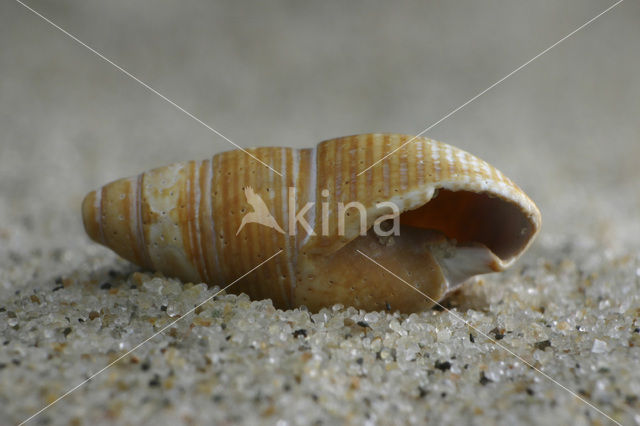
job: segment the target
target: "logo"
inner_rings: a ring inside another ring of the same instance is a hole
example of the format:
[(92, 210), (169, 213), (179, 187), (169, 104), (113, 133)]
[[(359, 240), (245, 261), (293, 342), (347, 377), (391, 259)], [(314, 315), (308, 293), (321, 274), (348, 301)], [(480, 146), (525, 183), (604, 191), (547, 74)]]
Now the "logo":
[[(263, 199), (255, 192), (253, 188), (248, 186), (243, 189), (247, 202), (253, 210), (245, 214), (236, 233), (236, 237), (247, 224), (256, 223), (273, 229), (282, 234), (286, 233), (271, 213)], [(396, 204), (391, 202), (376, 203), (376, 219), (373, 225), (373, 230), (376, 235), (383, 237), (394, 235), (400, 235), (400, 210)], [(309, 201), (297, 212), (295, 211), (296, 201), (296, 188), (291, 186), (288, 190), (288, 220), (288, 235), (295, 236), (298, 223), (310, 236), (316, 235), (313, 228), (305, 218), (305, 214), (314, 207), (315, 203)], [(361, 203), (354, 201), (345, 204), (341, 202), (337, 202), (338, 235), (345, 236), (345, 217), (350, 215), (349, 210), (354, 209), (358, 211), (360, 220), (360, 235), (365, 236), (367, 232), (367, 208)], [(330, 235), (329, 228), (329, 217), (332, 212), (329, 208), (329, 203), (326, 199), (329, 195), (329, 191), (325, 189), (321, 191), (321, 196), (326, 198), (321, 202), (321, 235), (326, 236)], [(382, 214), (383, 207), (391, 210), (389, 214)]]
[(237, 231), (236, 236), (237, 236), (245, 225), (249, 223), (257, 223), (274, 229), (283, 234), (285, 233), (279, 225), (274, 217), (272, 216), (265, 203), (260, 196), (255, 193), (252, 187), (245, 187), (244, 192), (248, 203), (250, 204), (254, 211), (246, 214), (243, 218), (240, 226)]

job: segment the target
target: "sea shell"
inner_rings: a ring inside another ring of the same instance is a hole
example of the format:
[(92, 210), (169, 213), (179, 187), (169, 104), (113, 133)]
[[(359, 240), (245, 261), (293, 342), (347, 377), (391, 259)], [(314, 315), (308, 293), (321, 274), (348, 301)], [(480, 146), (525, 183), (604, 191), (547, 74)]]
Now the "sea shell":
[[(427, 309), (473, 275), (503, 270), (517, 259), (531, 243), (541, 224), (540, 212), (526, 194), (494, 167), (466, 152), (446, 144), (420, 137), (403, 146), (412, 136), (393, 134), (363, 134), (324, 141), (312, 149), (264, 148), (231, 151), (218, 154), (211, 159), (173, 164), (111, 183), (86, 195), (82, 208), (84, 226), (89, 236), (137, 265), (188, 281), (224, 286), (281, 250), (280, 254), (229, 288), (229, 292), (244, 292), (254, 299), (271, 298), (276, 307), (287, 308), (305, 305), (312, 311), (338, 303), (368, 310), (388, 309), (409, 312)], [(365, 254), (430, 297), (425, 298), (356, 250)], [(359, 176), (359, 172), (400, 146), (399, 150)], [(281, 172), (281, 177), (251, 156)]]

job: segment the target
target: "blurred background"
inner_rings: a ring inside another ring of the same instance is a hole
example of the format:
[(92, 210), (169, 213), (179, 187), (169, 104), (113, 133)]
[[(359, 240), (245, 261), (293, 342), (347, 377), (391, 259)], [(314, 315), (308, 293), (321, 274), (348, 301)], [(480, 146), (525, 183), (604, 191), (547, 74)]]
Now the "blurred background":
[[(492, 1), (305, 2), (169, 1), (28, 0), (29, 5), (243, 147), (280, 146), (309, 147), (324, 139), (364, 132), (419, 132), (614, 3), (602, 0)], [(84, 236), (78, 208), (85, 193), (111, 180), (175, 161), (205, 158), (232, 146), (13, 0), (0, 2), (0, 227), (15, 250), (20, 232), (36, 236), (35, 246), (50, 240), (59, 246), (72, 245)], [(590, 235), (614, 246), (626, 238), (632, 244), (640, 203), (640, 43), (640, 3), (626, 1), (430, 131), (426, 136), (461, 147), (492, 163), (529, 193), (543, 210), (544, 234)]]

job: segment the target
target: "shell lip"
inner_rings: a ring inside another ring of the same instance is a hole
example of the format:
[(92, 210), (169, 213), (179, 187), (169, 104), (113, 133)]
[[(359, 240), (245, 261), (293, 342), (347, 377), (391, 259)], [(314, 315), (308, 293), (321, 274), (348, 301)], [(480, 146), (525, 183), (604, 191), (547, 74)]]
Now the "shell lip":
[(532, 201), (521, 192), (522, 200), (507, 199), (503, 194), (488, 189), (480, 192), (470, 191), (458, 186), (444, 184), (439, 186), (430, 199), (418, 206), (405, 208), (400, 217), (402, 223), (412, 223), (416, 226), (423, 228), (433, 227), (458, 242), (460, 247), (478, 245), (486, 247), (494, 256), (492, 270), (497, 271), (505, 269), (517, 260), (522, 253), (531, 245), (539, 231), (541, 221), (540, 212)]
[[(430, 229), (441, 232), (449, 238), (457, 240), (460, 246), (482, 245), (488, 248), (494, 256), (491, 265), (493, 271), (498, 272), (510, 266), (524, 253), (533, 242), (540, 229), (541, 223), (541, 216), (537, 207), (524, 193), (520, 192), (522, 198), (516, 201), (507, 198), (502, 194), (488, 189), (477, 193), (463, 188), (456, 182), (442, 182), (437, 185), (421, 188), (418, 192), (403, 195), (401, 199), (391, 201), (400, 206), (400, 223), (424, 229)], [(321, 241), (325, 237), (314, 236), (307, 246), (308, 251), (322, 253), (335, 252), (361, 235), (359, 226), (346, 230), (345, 235), (330, 241)], [(382, 215), (380, 211), (375, 208), (367, 210), (367, 232), (372, 228), (375, 221)], [(469, 199), (458, 203), (462, 206), (447, 207), (446, 204), (456, 197)], [(463, 233), (466, 226), (472, 234)]]

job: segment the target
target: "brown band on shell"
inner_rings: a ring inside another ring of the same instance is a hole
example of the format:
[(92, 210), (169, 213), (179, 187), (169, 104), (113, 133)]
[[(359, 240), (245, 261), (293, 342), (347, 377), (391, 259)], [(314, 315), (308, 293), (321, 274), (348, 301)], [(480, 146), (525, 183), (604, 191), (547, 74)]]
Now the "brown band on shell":
[[(388, 198), (390, 194), (391, 183), (389, 178), (392, 172), (391, 170), (393, 161), (397, 159), (397, 152), (396, 155), (385, 157), (381, 163), (382, 176), (383, 194), (384, 198)], [(384, 151), (388, 152), (392, 150), (389, 140), (389, 135), (382, 135), (383, 141)]]
[[(189, 200), (190, 196), (189, 191), (189, 181), (188, 176), (189, 162), (186, 162), (180, 173), (179, 178), (180, 186), (178, 186), (178, 202), (176, 207), (177, 213), (177, 223), (180, 228), (180, 235), (182, 242), (182, 249), (184, 253), (184, 258), (193, 265), (193, 257), (192, 253), (190, 229), (191, 225), (190, 220), (190, 216), (188, 212), (189, 206)], [(191, 281), (192, 277), (188, 279)]]
[(200, 275), (198, 264), (198, 258), (196, 253), (194, 240), (195, 236), (194, 228), (194, 216), (193, 212), (195, 200), (194, 198), (193, 183), (193, 161), (188, 161), (185, 170), (184, 182), (186, 195), (184, 202), (185, 224), (186, 236), (184, 245), (187, 250), (187, 258), (193, 266), (198, 276)]
[[(208, 177), (207, 181), (208, 187), (207, 193), (209, 198), (208, 203), (208, 215), (206, 216), (209, 220), (209, 226), (208, 228), (209, 234), (206, 239), (209, 250), (208, 250), (211, 254), (210, 259), (210, 270), (214, 272), (217, 275), (222, 275), (222, 270), (219, 259), (219, 254), (217, 244), (216, 221), (214, 213), (214, 203), (218, 196), (213, 180), (215, 176), (214, 167), (214, 162), (217, 157), (212, 157), (210, 160), (210, 167), (208, 171)], [(221, 282), (217, 276), (215, 282)]]
[[(111, 247), (115, 247), (118, 254), (121, 254), (121, 246), (116, 239), (118, 230), (111, 226), (120, 212), (119, 206), (114, 206), (110, 197), (115, 193), (113, 186), (108, 186), (102, 194), (101, 201), (102, 220), (101, 221), (101, 236), (104, 240), (105, 244)], [(111, 215), (105, 213), (109, 210), (113, 210), (115, 214)], [(116, 184), (120, 184), (120, 181), (116, 181)]]
[(136, 192), (137, 180), (134, 176), (128, 179), (128, 183), (126, 189), (126, 193), (122, 203), (122, 210), (124, 217), (123, 225), (125, 226), (128, 234), (128, 239), (132, 255), (136, 264), (143, 264), (144, 262), (139, 245), (139, 241), (137, 229), (137, 210), (136, 206), (137, 202), (136, 198), (137, 190)]
[[(272, 183), (271, 188), (274, 198), (273, 200), (274, 206), (280, 206), (280, 210), (276, 207), (273, 210), (273, 214), (279, 224), (286, 226), (285, 218), (286, 210), (285, 205), (287, 197), (283, 197), (283, 186), (286, 187), (286, 170), (279, 170), (283, 175), (284, 180), (277, 183), (273, 178), (273, 171), (269, 169), (269, 181)], [(276, 274), (275, 279), (278, 281), (282, 297), (288, 307), (290, 304), (290, 290), (286, 278), (286, 261), (275, 262), (276, 270)], [(277, 148), (273, 150), (273, 155), (271, 159), (271, 166), (275, 169), (282, 169), (284, 148)], [(285, 245), (286, 236), (277, 232), (273, 232), (274, 240), (274, 252), (277, 250), (285, 250)]]
[(196, 206), (196, 210), (198, 213), (199, 245), (201, 256), (203, 273), (204, 273), (203, 279), (207, 282), (212, 282), (212, 272), (210, 268), (209, 261), (210, 257), (208, 251), (208, 243), (209, 239), (208, 235), (208, 220), (209, 216), (206, 210), (206, 207), (209, 203), (209, 196), (207, 189), (208, 173), (210, 169), (210, 161), (208, 158), (207, 160), (200, 162), (199, 179), (198, 186), (200, 196), (198, 206)]
[(141, 255), (142, 262), (142, 266), (149, 269), (154, 268), (150, 258), (146, 241), (144, 222), (142, 212), (143, 201), (142, 200), (142, 196), (144, 173), (140, 173), (136, 178), (135, 195), (133, 202), (135, 206), (135, 228), (136, 232), (135, 232), (138, 251)]

